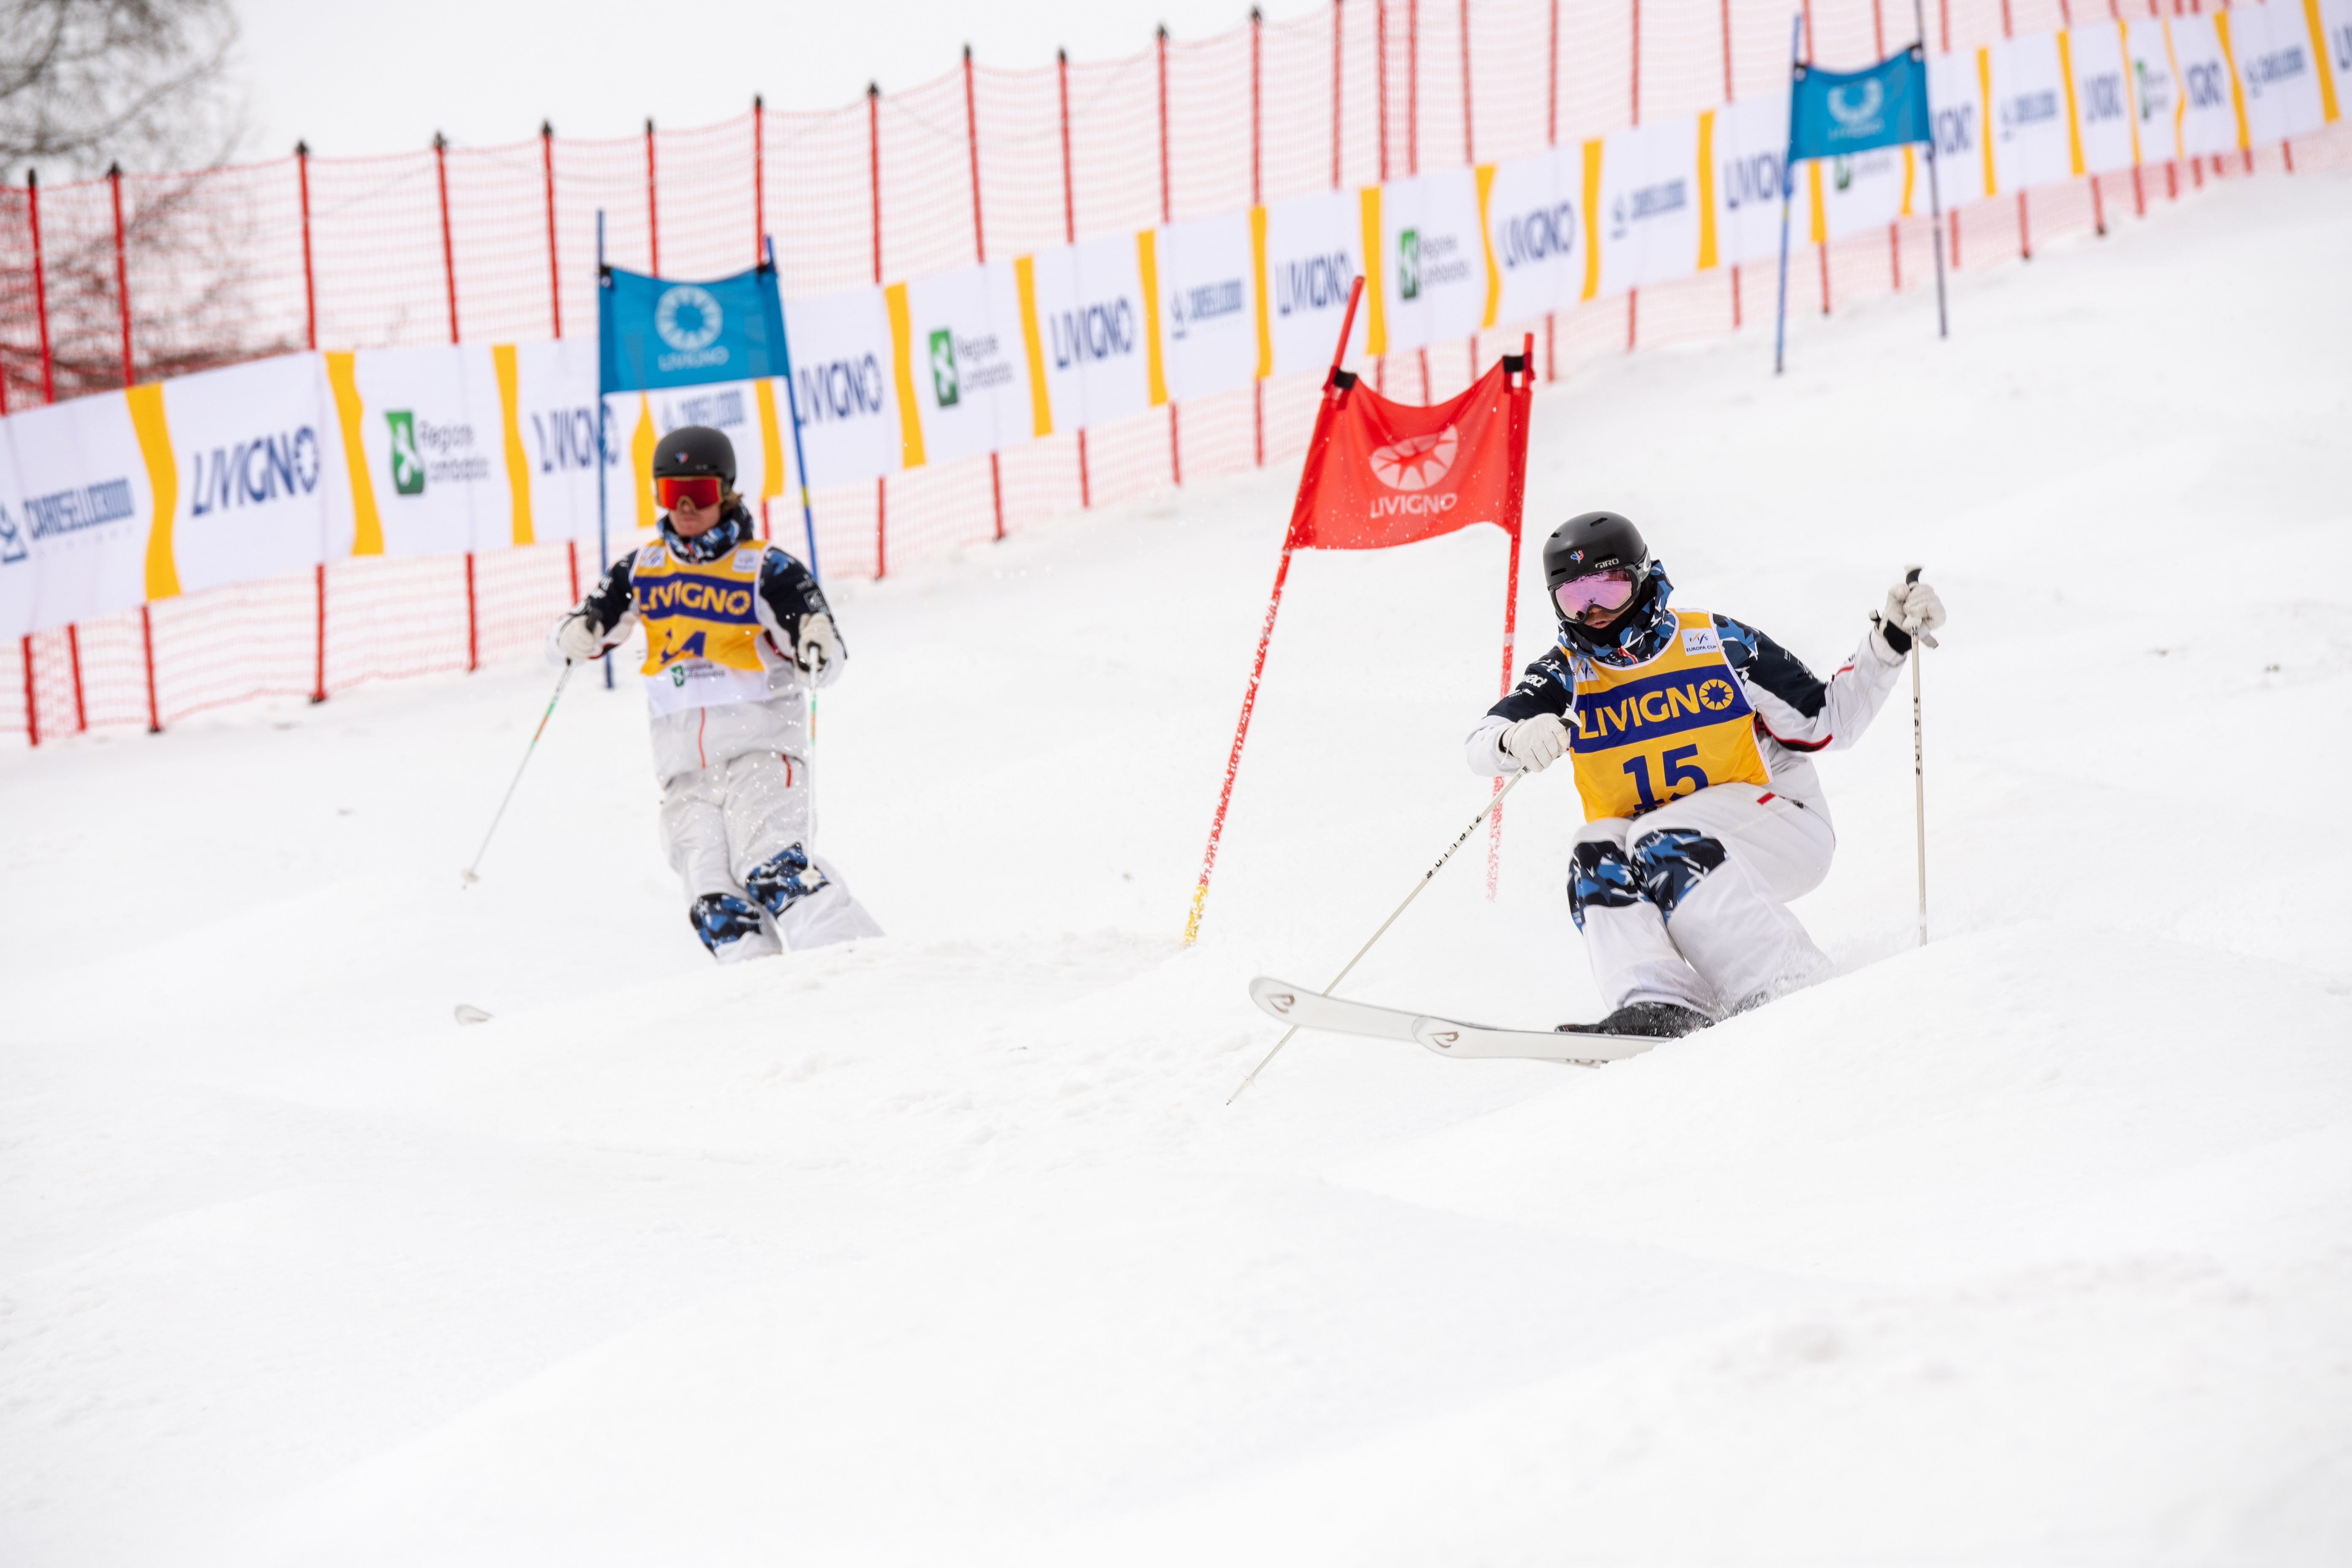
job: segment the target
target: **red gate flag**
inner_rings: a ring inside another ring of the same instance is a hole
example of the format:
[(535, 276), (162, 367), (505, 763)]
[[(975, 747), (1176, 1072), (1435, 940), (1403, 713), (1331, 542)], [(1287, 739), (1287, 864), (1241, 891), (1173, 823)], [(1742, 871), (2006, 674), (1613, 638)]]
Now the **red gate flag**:
[(1335, 373), (1312, 432), (1286, 548), (1374, 549), (1412, 542), (1484, 521), (1517, 532), (1528, 436), (1528, 379), (1511, 355), (1455, 397), (1434, 406), (1412, 405), (1385, 399), (1345, 371)]
[[(1509, 540), (1500, 690), (1508, 691), (1515, 661), (1516, 602), (1529, 411), (1532, 398), (1532, 334), (1517, 355), (1507, 355), (1456, 398), (1428, 407), (1389, 402), (1334, 362), (1313, 431), (1183, 938), (1188, 946), (1195, 941), (1289, 565), (1297, 549), (1378, 549), (1434, 537), (1481, 521), (1503, 527)], [(1495, 896), (1500, 829), (1499, 808), (1491, 818), (1487, 894)], [(1364, 279), (1357, 278), (1339, 342), (1343, 354)]]

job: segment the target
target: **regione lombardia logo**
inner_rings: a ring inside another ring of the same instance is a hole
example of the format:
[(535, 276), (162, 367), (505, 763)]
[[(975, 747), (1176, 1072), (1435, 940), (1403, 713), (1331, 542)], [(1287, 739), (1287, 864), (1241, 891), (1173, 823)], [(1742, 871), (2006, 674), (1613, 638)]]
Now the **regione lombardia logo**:
[(1454, 426), (1448, 425), (1433, 436), (1410, 437), (1372, 451), (1369, 460), (1374, 477), (1387, 488), (1405, 491), (1423, 491), (1445, 477), (1458, 451), (1458, 437)]
[(655, 329), (663, 342), (682, 353), (707, 348), (719, 338), (724, 320), (719, 302), (709, 290), (692, 284), (678, 284), (666, 290), (656, 302), (654, 316)]

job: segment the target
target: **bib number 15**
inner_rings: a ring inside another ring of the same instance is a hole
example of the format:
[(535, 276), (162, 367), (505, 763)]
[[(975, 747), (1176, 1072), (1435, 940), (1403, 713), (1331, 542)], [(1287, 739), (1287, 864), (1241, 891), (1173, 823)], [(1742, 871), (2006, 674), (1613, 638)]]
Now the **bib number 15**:
[[(1691, 763), (1699, 748), (1696, 743), (1668, 749), (1660, 755), (1666, 800), (1672, 800), (1707, 787), (1709, 782), (1704, 770)], [(1650, 758), (1637, 754), (1622, 763), (1622, 771), (1633, 778), (1643, 809), (1654, 809), (1664, 803), (1654, 791), (1650, 772)], [(1690, 787), (1685, 791), (1676, 787), (1686, 782)]]

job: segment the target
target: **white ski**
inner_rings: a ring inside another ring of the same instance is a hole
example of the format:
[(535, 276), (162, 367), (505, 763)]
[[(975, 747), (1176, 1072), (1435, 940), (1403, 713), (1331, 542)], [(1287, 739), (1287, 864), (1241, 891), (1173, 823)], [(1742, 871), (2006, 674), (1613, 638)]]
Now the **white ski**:
[(1654, 1037), (1494, 1028), (1316, 994), (1312, 989), (1263, 975), (1250, 983), (1251, 1000), (1272, 1016), (1296, 1026), (1373, 1037), (1413, 1041), (1444, 1057), (1503, 1059), (1536, 1059), (1591, 1067), (1642, 1054), (1660, 1043)]

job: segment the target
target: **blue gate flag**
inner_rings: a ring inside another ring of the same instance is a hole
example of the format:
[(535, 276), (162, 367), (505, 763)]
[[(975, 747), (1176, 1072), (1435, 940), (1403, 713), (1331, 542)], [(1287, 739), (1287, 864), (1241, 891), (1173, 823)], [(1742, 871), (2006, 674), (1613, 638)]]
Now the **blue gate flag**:
[(1832, 72), (1797, 64), (1792, 83), (1789, 160), (1790, 163), (1932, 140), (1924, 53), (1916, 45), (1861, 72)]
[(606, 394), (763, 378), (787, 374), (782, 308), (774, 268), (764, 266), (729, 278), (704, 282), (683, 282), (603, 267), (599, 276), (600, 390)]

